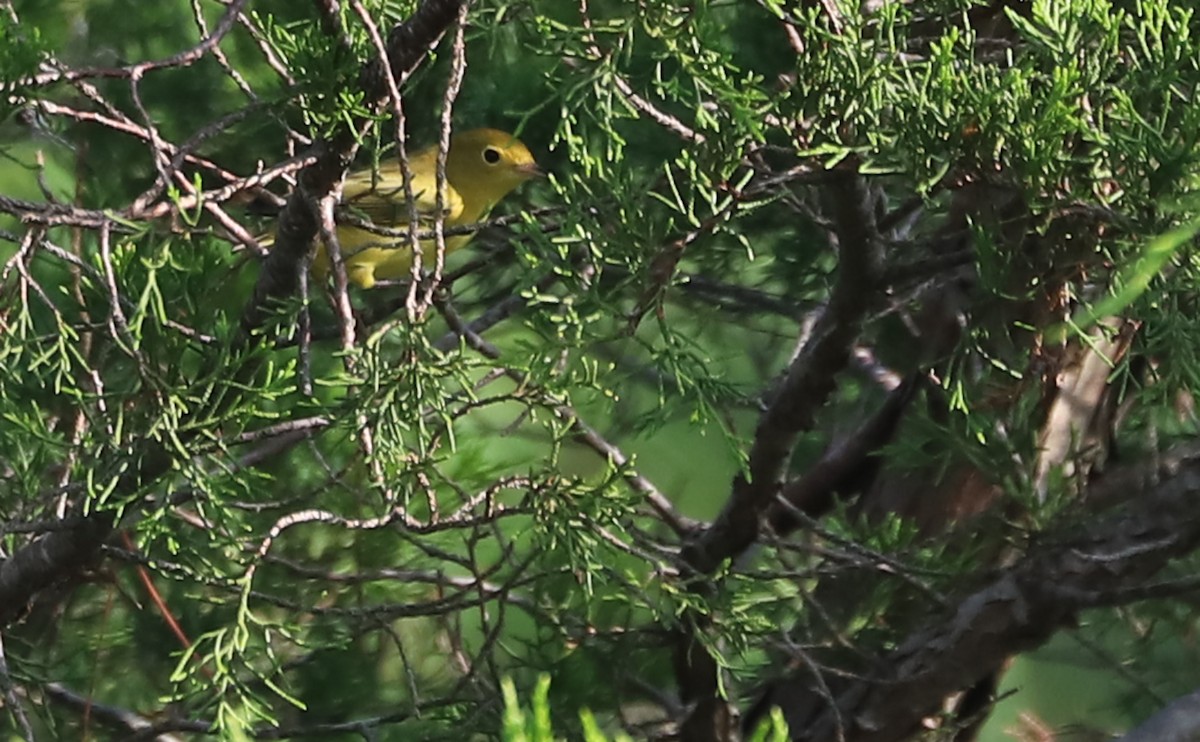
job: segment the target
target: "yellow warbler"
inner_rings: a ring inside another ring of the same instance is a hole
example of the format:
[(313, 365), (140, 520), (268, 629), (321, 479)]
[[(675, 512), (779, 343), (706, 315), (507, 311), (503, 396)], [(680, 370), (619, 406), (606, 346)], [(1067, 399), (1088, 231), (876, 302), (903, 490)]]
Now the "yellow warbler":
[[(496, 203), (525, 181), (541, 175), (533, 156), (525, 145), (510, 134), (498, 130), (483, 128), (452, 134), (447, 155), (444, 200), (444, 226), (451, 227), (473, 224), (483, 220)], [(406, 277), (411, 270), (412, 252), (408, 235), (390, 236), (347, 224), (339, 224), (337, 235), (349, 280), (367, 290), (379, 280)], [(398, 160), (390, 159), (376, 171), (364, 170), (347, 175), (342, 202), (377, 226), (395, 228), (408, 225), (410, 214)], [(437, 203), (436, 163), (438, 150), (436, 146), (411, 154), (408, 159), (412, 192), (423, 230), (432, 226)], [(314, 259), (313, 272), (323, 280), (330, 270), (330, 261), (322, 244)], [(436, 253), (436, 242), (433, 238), (420, 240), (423, 264), (430, 265)], [(446, 252), (463, 247), (471, 238), (470, 234), (445, 237)]]

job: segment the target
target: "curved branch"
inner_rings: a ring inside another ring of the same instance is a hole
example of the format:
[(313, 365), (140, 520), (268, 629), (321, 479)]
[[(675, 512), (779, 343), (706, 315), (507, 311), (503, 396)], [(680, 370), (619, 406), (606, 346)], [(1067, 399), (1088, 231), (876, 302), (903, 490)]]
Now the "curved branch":
[[(702, 593), (708, 586), (702, 576), (712, 574), (724, 560), (738, 557), (756, 541), (761, 524), (777, 499), (793, 449), (801, 434), (813, 426), (816, 414), (836, 388), (836, 377), (847, 365), (863, 324), (880, 298), (883, 284), (883, 243), (875, 221), (874, 197), (864, 177), (847, 171), (832, 179), (829, 193), (839, 254), (838, 275), (829, 303), (792, 363), (758, 423), (745, 472), (735, 477), (729, 499), (715, 523), (682, 550), (683, 559), (693, 576), (689, 588)], [(731, 710), (721, 696), (720, 671), (715, 657), (703, 643), (708, 617), (695, 611), (683, 617), (684, 627), (675, 638), (675, 670), (682, 698), (691, 709), (681, 728), (681, 737), (690, 742), (704, 742), (729, 739), (734, 735)]]
[(908, 738), (948, 694), (968, 687), (998, 668), (1009, 656), (1041, 645), (1057, 631), (1073, 624), (1081, 610), (1122, 604), (1136, 597), (1138, 589), (1172, 560), (1200, 548), (1200, 520), (1193, 517), (1200, 505), (1200, 458), (1192, 448), (1192, 456), (1159, 482), (1146, 474), (1161, 470), (1157, 462), (1135, 468), (1143, 474), (1119, 477), (1125, 482), (1139, 482), (1141, 487), (1125, 491), (1127, 506), (1082, 529), (1034, 550), (962, 600), (954, 612), (939, 622), (914, 633), (884, 660), (888, 672), (853, 683), (837, 696), (837, 712), (826, 707), (816, 719), (788, 719), (796, 740), (831, 740), (838, 715), (844, 722), (847, 742), (886, 742)]
[(817, 321), (810, 337), (791, 363), (785, 377), (758, 422), (745, 473), (738, 475), (733, 484), (732, 494), (719, 517), (703, 536), (684, 550), (684, 558), (697, 573), (709, 574), (724, 560), (739, 555), (755, 540), (761, 519), (775, 501), (793, 449), (801, 433), (811, 429), (816, 414), (836, 387), (835, 376), (846, 367), (854, 344), (869, 313), (879, 299), (883, 270), (883, 244), (876, 227), (871, 193), (865, 180), (856, 174), (846, 174), (830, 186), (839, 252), (838, 277), (828, 306)]

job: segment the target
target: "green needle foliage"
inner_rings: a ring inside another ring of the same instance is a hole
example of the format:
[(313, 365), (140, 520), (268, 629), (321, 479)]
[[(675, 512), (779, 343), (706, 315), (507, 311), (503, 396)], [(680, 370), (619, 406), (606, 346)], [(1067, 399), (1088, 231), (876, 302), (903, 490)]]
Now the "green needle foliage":
[[(688, 737), (691, 716), (709, 700), (741, 713), (747, 740), (804, 739), (858, 678), (885, 677), (908, 638), (949, 619), (963, 600), (1024, 559), (1092, 532), (1106, 512), (1086, 496), (1103, 470), (1159, 456), (1197, 435), (1192, 396), (1200, 381), (1198, 225), (1200, 21), (1185, 0), (817, 2), (479, 0), (468, 4), (460, 57), (454, 24), (435, 32), (397, 100), (374, 101), (362, 81), (392, 28), (437, 2), (259, 3), (29, 0), (0, 9), (0, 676), (4, 731), (38, 739), (193, 733), (238, 740), (271, 737), (542, 740)], [(340, 291), (262, 248), (288, 195), (299, 210), (322, 198), (305, 168), (335, 148), (343, 166), (379, 163), (439, 139), (444, 123), (517, 132), (549, 175), (508, 197), (470, 245), (422, 283)], [(1177, 598), (1195, 561), (1187, 547), (1144, 573), (1146, 590), (1104, 593), (1070, 630), (1106, 662), (1077, 671), (1117, 677), (1105, 732), (1125, 727), (1192, 685), (1194, 614)], [(946, 739), (990, 714), (988, 703), (960, 714), (920, 707), (931, 739)], [(56, 537), (78, 549), (36, 579), (27, 558)], [(258, 307), (256, 286), (307, 278)], [(982, 659), (958, 692), (1000, 672), (1000, 662)], [(810, 704), (764, 690), (799, 678)], [(721, 528), (747, 512), (752, 531), (742, 544)], [(917, 726), (889, 718), (896, 739), (918, 738)], [(699, 543), (716, 556), (712, 570), (693, 558)], [(693, 689), (710, 660), (708, 697)], [(854, 740), (855, 707), (838, 718)]]

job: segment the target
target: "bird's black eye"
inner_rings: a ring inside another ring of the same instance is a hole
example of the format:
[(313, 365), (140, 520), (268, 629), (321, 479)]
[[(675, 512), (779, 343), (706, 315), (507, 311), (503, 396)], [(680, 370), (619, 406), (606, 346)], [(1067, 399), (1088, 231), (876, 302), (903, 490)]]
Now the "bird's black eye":
[(501, 160), (501, 154), (499, 150), (493, 147), (486, 147), (483, 152), (483, 158), (486, 163), (490, 165), (495, 165)]

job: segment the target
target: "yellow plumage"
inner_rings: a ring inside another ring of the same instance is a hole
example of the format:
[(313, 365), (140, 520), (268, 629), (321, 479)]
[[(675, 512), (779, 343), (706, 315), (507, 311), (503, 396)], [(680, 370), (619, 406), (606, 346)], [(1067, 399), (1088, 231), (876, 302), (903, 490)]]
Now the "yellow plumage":
[[(447, 155), (444, 221), (446, 228), (474, 224), (483, 220), (498, 201), (524, 182), (541, 174), (528, 148), (510, 134), (493, 129), (476, 129), (452, 135)], [(349, 281), (369, 290), (378, 280), (408, 277), (411, 268), (412, 251), (407, 234), (394, 237), (341, 223), (336, 230)], [(398, 160), (390, 159), (376, 171), (364, 170), (348, 174), (343, 191), (343, 204), (378, 226), (394, 228), (407, 226), (410, 215)], [(412, 182), (411, 189), (423, 230), (433, 226), (437, 200), (436, 164), (437, 148), (431, 147), (410, 155), (408, 159)], [(313, 263), (314, 273), (323, 280), (331, 268), (324, 245), (320, 245)], [(431, 265), (436, 252), (436, 240), (423, 238), (420, 242), (423, 264)], [(447, 253), (463, 246), (471, 239), (471, 234), (445, 237)]]

